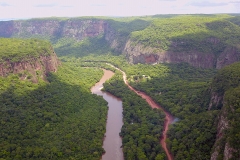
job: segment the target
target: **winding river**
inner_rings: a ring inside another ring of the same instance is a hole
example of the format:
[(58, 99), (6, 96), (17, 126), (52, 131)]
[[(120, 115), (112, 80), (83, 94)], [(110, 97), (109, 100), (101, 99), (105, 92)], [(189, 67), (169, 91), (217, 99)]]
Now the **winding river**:
[(104, 73), (104, 74), (100, 81), (97, 83), (91, 88), (91, 92), (98, 95), (103, 96), (103, 97), (108, 103), (108, 114), (106, 128), (105, 139), (104, 137), (103, 147), (106, 152), (102, 157), (102, 160), (122, 160), (124, 159), (123, 154), (122, 147), (121, 149), (122, 144), (122, 140), (119, 134), (121, 130), (123, 124), (122, 115), (123, 108), (122, 110), (122, 101), (116, 97), (108, 93), (101, 91), (103, 87), (103, 83), (110, 78), (115, 74), (111, 71), (103, 69)]
[(145, 99), (148, 104), (153, 108), (157, 108), (162, 110), (165, 114), (166, 115), (165, 119), (164, 128), (161, 139), (160, 138), (160, 143), (162, 146), (167, 156), (168, 160), (173, 160), (173, 157), (169, 150), (168, 150), (166, 142), (167, 136), (167, 132), (169, 128), (169, 125), (174, 122), (174, 117), (168, 112), (153, 100), (153, 99), (143, 92), (139, 91), (135, 89), (131, 86), (129, 84), (127, 80), (126, 73), (121, 70), (118, 68), (112, 65), (107, 63), (109, 65), (113, 67), (121, 72), (122, 72), (123, 76), (124, 83), (128, 86), (129, 89), (133, 91), (144, 99)]
[[(106, 129), (105, 138), (103, 144), (103, 148), (105, 149), (106, 153), (102, 156), (102, 160), (122, 160), (124, 159), (122, 150), (121, 145), (122, 147), (122, 140), (119, 134), (121, 130), (122, 124), (123, 126), (122, 113), (122, 101), (116, 97), (108, 93), (101, 91), (103, 87), (103, 83), (110, 78), (115, 74), (111, 71), (103, 69), (104, 73), (103, 77), (101, 79), (98, 83), (96, 83), (94, 87), (91, 88), (91, 92), (98, 95), (103, 96), (103, 97), (108, 103), (108, 115)], [(169, 125), (174, 122), (174, 117), (168, 112), (153, 100), (153, 99), (143, 92), (137, 90), (130, 86), (127, 80), (127, 78), (125, 72), (124, 72), (118, 68), (112, 65), (107, 63), (109, 65), (123, 73), (123, 78), (124, 82), (128, 87), (129, 89), (133, 91), (144, 99), (145, 99), (148, 104), (153, 108), (157, 108), (162, 110), (165, 114), (166, 115), (165, 119), (164, 128), (160, 142), (167, 156), (168, 160), (173, 160), (173, 157), (169, 150), (168, 150), (166, 142), (167, 134), (168, 128), (169, 130)]]

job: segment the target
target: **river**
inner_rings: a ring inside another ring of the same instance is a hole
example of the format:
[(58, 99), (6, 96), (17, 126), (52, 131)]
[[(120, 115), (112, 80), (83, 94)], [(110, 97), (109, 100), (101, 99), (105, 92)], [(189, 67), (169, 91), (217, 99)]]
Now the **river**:
[[(122, 101), (109, 93), (103, 92), (101, 90), (103, 87), (103, 83), (110, 78), (115, 74), (111, 71), (103, 69), (104, 73), (103, 77), (101, 79), (98, 83), (96, 83), (94, 87), (91, 88), (91, 92), (98, 95), (103, 96), (103, 97), (108, 103), (109, 110), (108, 111), (108, 115), (106, 129), (105, 140), (104, 138), (103, 148), (105, 149), (106, 153), (102, 156), (102, 160), (122, 160), (124, 159), (123, 155), (122, 148), (120, 148), (122, 145), (122, 140), (119, 134), (121, 130), (122, 124), (123, 126), (122, 115)], [(130, 86), (127, 80), (126, 73), (121, 70), (110, 64), (107, 64), (122, 72), (123, 76), (124, 83), (128, 86), (129, 89), (133, 91), (144, 99), (145, 99), (148, 104), (153, 108), (157, 108), (162, 110), (165, 114), (165, 120), (164, 127), (162, 135), (160, 139), (160, 143), (164, 150), (167, 156), (168, 160), (173, 160), (173, 156), (170, 152), (167, 147), (166, 141), (167, 137), (167, 132), (169, 128), (169, 125), (174, 122), (174, 117), (168, 112), (153, 100), (153, 99), (143, 92), (137, 90)]]
[(100, 81), (97, 83), (91, 88), (91, 92), (98, 95), (103, 96), (103, 97), (108, 103), (108, 112), (106, 128), (105, 139), (104, 137), (103, 147), (106, 152), (102, 157), (102, 160), (122, 160), (124, 159), (123, 154), (122, 147), (121, 149), (122, 144), (122, 140), (119, 134), (121, 131), (121, 127), (122, 129), (123, 122), (122, 117), (123, 119), (122, 113), (123, 109), (122, 108), (122, 101), (116, 97), (108, 93), (101, 91), (103, 87), (103, 83), (110, 78), (115, 74), (111, 71), (103, 69), (104, 73), (104, 74)]
[(131, 86), (129, 84), (127, 80), (127, 78), (126, 73), (121, 70), (118, 68), (112, 65), (107, 63), (109, 65), (113, 67), (121, 72), (122, 72), (123, 76), (124, 83), (128, 86), (129, 89), (133, 91), (144, 99), (145, 99), (148, 104), (153, 108), (157, 108), (162, 110), (165, 114), (166, 115), (165, 118), (164, 128), (163, 130), (162, 137), (160, 139), (160, 143), (164, 150), (167, 156), (168, 160), (173, 160), (173, 156), (170, 152), (167, 147), (166, 141), (167, 137), (167, 132), (169, 128), (169, 125), (174, 122), (174, 116), (173, 116), (158, 104), (150, 97), (146, 94), (135, 89)]

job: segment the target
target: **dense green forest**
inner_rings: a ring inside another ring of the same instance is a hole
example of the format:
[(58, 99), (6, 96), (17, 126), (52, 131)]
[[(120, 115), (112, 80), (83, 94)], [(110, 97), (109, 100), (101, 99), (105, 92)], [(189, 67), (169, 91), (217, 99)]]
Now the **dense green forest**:
[(48, 78), (48, 82), (42, 81), (36, 84), (28, 81), (19, 80), (18, 75), (11, 75), (7, 77), (0, 77), (0, 95), (0, 100), (1, 104), (0, 113), (1, 132), (0, 141), (0, 158), (7, 159), (100, 159), (103, 152), (102, 145), (102, 138), (104, 137), (107, 111), (107, 104), (102, 98), (90, 93), (90, 88), (99, 80), (103, 73), (100, 69), (92, 68), (81, 68), (78, 63), (68, 62), (64, 62), (57, 73), (51, 73)]
[[(168, 69), (167, 75), (160, 77), (161, 76), (153, 77), (146, 72), (144, 78), (141, 74), (133, 76), (133, 79), (130, 84), (137, 89), (145, 92), (151, 96), (158, 103), (179, 119), (177, 123), (173, 124), (168, 134), (169, 138), (169, 145), (170, 149), (173, 154), (175, 159), (192, 159), (193, 157), (196, 159), (209, 159), (210, 157), (211, 149), (215, 141), (216, 131), (216, 116), (218, 112), (207, 111), (207, 109), (210, 98), (208, 91), (209, 84), (215, 72), (212, 70), (205, 70), (192, 67), (187, 64), (164, 64)], [(160, 71), (161, 65), (156, 65)]]
[(24, 59), (25, 60), (29, 58), (35, 57), (39, 57), (41, 55), (50, 55), (53, 51), (50, 43), (46, 41), (35, 39), (25, 39), (5, 38), (0, 38), (0, 62), (8, 61), (15, 62), (19, 61)]

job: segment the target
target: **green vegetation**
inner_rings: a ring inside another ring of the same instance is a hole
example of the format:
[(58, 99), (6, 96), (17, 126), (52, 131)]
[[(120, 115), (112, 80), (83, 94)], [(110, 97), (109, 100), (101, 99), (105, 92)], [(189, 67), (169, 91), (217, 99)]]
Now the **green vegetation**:
[(213, 92), (217, 92), (219, 95), (223, 96), (223, 95), (227, 90), (236, 88), (237, 87), (240, 85), (240, 72), (239, 67), (240, 69), (240, 63), (234, 63), (234, 64), (227, 66), (222, 69), (218, 71), (217, 75), (213, 78), (212, 82), (212, 86), (211, 87)]
[[(210, 95), (208, 92), (209, 83), (215, 72), (210, 70), (206, 70), (194, 68), (186, 64), (165, 64), (164, 66), (168, 68), (167, 72), (167, 74), (160, 76), (148, 78), (145, 80), (140, 74), (131, 81), (131, 85), (140, 90), (145, 92), (168, 111), (180, 119), (178, 122), (171, 127), (168, 133), (169, 137), (169, 147), (174, 156), (175, 159), (196, 159), (209, 159), (211, 149), (215, 141), (216, 131), (216, 116), (218, 112), (212, 112), (206, 111), (210, 100)], [(160, 71), (162, 65), (157, 65), (151, 68), (158, 67)], [(146, 71), (145, 75), (149, 75)], [(151, 73), (150, 68), (148, 73)]]
[[(126, 72), (128, 76), (128, 80), (133, 87), (148, 94), (157, 102), (167, 110), (180, 119), (180, 120), (171, 126), (168, 135), (169, 136), (168, 143), (170, 149), (176, 159), (190, 159), (194, 158), (203, 159), (209, 159), (211, 150), (215, 141), (216, 131), (216, 115), (220, 112), (216, 111), (207, 111), (208, 106), (210, 99), (209, 87), (212, 79), (216, 72), (215, 70), (205, 70), (192, 67), (187, 64), (169, 64), (147, 65), (142, 64), (132, 65), (126, 63), (123, 58), (111, 56), (100, 56), (98, 57), (93, 57), (83, 58), (82, 60), (87, 59), (91, 61), (96, 61), (109, 62), (117, 66)], [(123, 86), (122, 77), (118, 76), (121, 81), (112, 79), (110, 82), (106, 84), (106, 90), (116, 95), (121, 97), (121, 94)], [(100, 64), (96, 62), (91, 62), (92, 66), (94, 64), (99, 66)], [(127, 145), (131, 144), (133, 147), (135, 143), (127, 143), (123, 141)], [(125, 156), (130, 155), (124, 149)], [(111, 90), (107, 89), (108, 85), (111, 85)], [(127, 114), (123, 116), (126, 118), (131, 115)], [(125, 91), (126, 98), (130, 97)], [(123, 127), (121, 132), (125, 131), (125, 127)], [(124, 125), (129, 123), (124, 121)], [(137, 112), (132, 112), (136, 115)], [(129, 131), (128, 134), (132, 135)]]
[[(239, 125), (240, 119), (240, 105), (239, 101), (240, 89), (240, 85), (237, 85), (239, 86), (233, 89), (230, 89), (226, 92), (224, 102), (225, 100), (226, 104), (224, 107), (226, 107), (227, 113), (227, 117), (229, 121), (229, 129), (226, 130), (225, 133), (223, 140), (226, 140), (233, 149), (233, 158), (231, 159), (237, 159), (239, 158), (240, 146), (240, 123)], [(223, 154), (224, 152), (220, 153)]]
[[(199, 15), (160, 15), (140, 17), (124, 17), (120, 18), (100, 17), (88, 17), (66, 18), (59, 18), (55, 17), (49, 18), (33, 19), (22, 21), (22, 25), (21, 30), (17, 33), (8, 34), (3, 31), (2, 30), (1, 35), (20, 38), (37, 38), (51, 41), (58, 55), (62, 56), (69, 55), (77, 57), (82, 57), (88, 54), (101, 54), (111, 52), (116, 55), (121, 54), (128, 39), (130, 38), (133, 46), (139, 44), (143, 45), (145, 47), (152, 47), (155, 52), (162, 52), (166, 51), (179, 52), (200, 52), (203, 54), (207, 54), (211, 53), (218, 55), (224, 51), (228, 47), (235, 47), (240, 49), (239, 42), (240, 29), (239, 22), (239, 15), (229, 15), (225, 14), (213, 15), (201, 14)], [(88, 25), (98, 21), (102, 21), (106, 23), (104, 31), (102, 35), (86, 37), (83, 36), (88, 28), (91, 30)], [(82, 29), (75, 29), (76, 26), (72, 26), (71, 22), (76, 22), (76, 25), (82, 25)], [(49, 22), (49, 30), (44, 27)], [(33, 26), (37, 26), (30, 31), (29, 28)], [(110, 48), (109, 44), (113, 42), (114, 42)], [(4, 27), (5, 24), (0, 24)]]
[[(216, 57), (228, 47), (240, 49), (239, 43), (240, 27), (239, 15), (157, 15), (152, 17), (124, 18), (89, 17), (72, 19), (77, 20), (101, 19), (108, 23), (108, 32), (118, 43), (115, 48), (111, 49), (109, 43), (106, 39), (107, 33), (81, 40), (71, 37), (62, 37), (62, 30), (52, 35), (27, 33), (27, 30), (22, 30), (21, 34), (11, 36), (27, 38), (39, 38), (51, 41), (58, 55), (62, 56), (63, 65), (57, 73), (50, 74), (48, 78), (50, 84), (40, 80), (38, 84), (19, 80), (20, 75), (11, 75), (0, 79), (0, 128), (1, 132), (0, 141), (0, 158), (9, 159), (99, 159), (103, 152), (102, 145), (102, 138), (105, 132), (106, 114), (107, 110), (106, 103), (102, 98), (90, 93), (90, 87), (101, 77), (102, 73), (98, 68), (83, 68), (79, 66), (103, 67), (115, 71), (115, 76), (105, 84), (105, 90), (123, 99), (124, 115), (124, 125), (120, 134), (123, 138), (123, 148), (125, 159), (165, 159), (166, 157), (159, 143), (163, 125), (164, 115), (157, 109), (152, 110), (145, 101), (127, 88), (123, 83), (121, 73), (102, 63), (108, 61), (126, 72), (131, 85), (137, 89), (145, 92), (149, 95), (158, 103), (180, 120), (171, 125), (168, 135), (168, 146), (176, 159), (210, 159), (211, 150), (216, 139), (217, 125), (216, 117), (225, 112), (229, 121), (229, 127), (226, 131), (220, 143), (220, 160), (223, 156), (224, 145), (229, 142), (230, 146), (236, 149), (233, 159), (239, 158), (239, 121), (240, 113), (239, 106), (240, 82), (239, 63), (228, 66), (219, 71), (198, 69), (185, 64), (168, 64), (146, 65), (142, 64), (132, 65), (127, 63), (123, 56), (112, 56), (113, 54), (118, 55), (119, 49), (124, 46), (129, 37), (133, 46), (139, 44), (145, 47), (153, 47), (155, 51), (190, 52), (200, 52), (204, 54), (213, 53)], [(9, 60), (14, 62), (32, 57), (36, 57), (43, 54), (51, 54), (52, 51), (49, 42), (33, 39), (28, 40), (8, 39), (0, 38), (0, 56), (2, 62)], [(213, 108), (212, 112), (207, 110), (212, 92), (224, 97), (222, 106)], [(60, 22), (60, 28), (68, 18), (52, 18), (43, 20), (55, 20)], [(26, 22), (37, 22), (40, 20), (36, 19)], [(222, 111), (217, 111), (223, 107)]]
[(1, 132), (0, 141), (0, 158), (7, 159), (100, 159), (103, 152), (102, 145), (102, 140), (104, 136), (107, 112), (107, 104), (102, 98), (90, 93), (90, 88), (99, 80), (103, 73), (100, 69), (92, 68), (81, 68), (78, 63), (68, 62), (62, 64), (57, 73), (50, 74), (48, 78), (49, 83), (41, 81), (37, 84), (27, 81), (20, 81), (18, 75), (11, 75), (7, 77), (0, 77), (0, 100), (1, 104), (0, 113), (0, 128)]
[(6, 38), (0, 38), (0, 62), (8, 61), (15, 62), (28, 59), (29, 58), (38, 57), (41, 55), (48, 55), (52, 54), (53, 51), (50, 43), (42, 40), (32, 39), (28, 39), (22, 40), (24, 39)]
[[(34, 38), (47, 40), (52, 42), (53, 45), (56, 52), (59, 56), (63, 56), (67, 55), (70, 56), (81, 57), (85, 56), (89, 54), (93, 54), (97, 55), (105, 53), (112, 51), (117, 52), (114, 54), (120, 54), (119, 50), (110, 48), (109, 43), (106, 39), (106, 34), (108, 33), (103, 33), (95, 37), (82, 37), (83, 39), (74, 37), (71, 35), (64, 35), (63, 30), (66, 32), (70, 32), (66, 24), (71, 25), (70, 21), (74, 21), (78, 23), (82, 23), (82, 25), (86, 25), (78, 31), (80, 35), (84, 33), (89, 24), (87, 23), (94, 23), (95, 21), (99, 21), (104, 20), (108, 25), (108, 32), (112, 31), (116, 39), (118, 39), (119, 47), (123, 47), (125, 44), (128, 37), (131, 32), (144, 29), (150, 24), (150, 19), (146, 20), (146, 18), (137, 17), (133, 18), (118, 18), (96, 17), (88, 17), (66, 18), (61, 18), (53, 17), (51, 18), (40, 18), (27, 20), (22, 22), (22, 27), (20, 33), (14, 33), (9, 37), (24, 38)], [(29, 27), (35, 25), (38, 24), (36, 28), (29, 32)], [(44, 28), (46, 22), (50, 24), (49, 29)], [(59, 27), (56, 31), (54, 27)], [(90, 22), (83, 23), (83, 21), (88, 21)], [(54, 32), (50, 32), (49, 30), (54, 30)], [(6, 33), (1, 33), (4, 35)]]
[[(192, 67), (187, 64), (160, 64), (151, 67), (150, 65), (148, 68), (148, 72), (143, 73), (139, 74), (137, 79), (131, 80), (131, 85), (139, 90), (143, 91), (147, 93), (172, 114), (181, 119), (185, 118), (187, 115), (191, 115), (193, 113), (199, 113), (207, 110), (207, 105), (209, 102), (209, 95), (207, 91), (210, 82), (215, 73), (214, 70), (208, 70), (200, 69)], [(157, 76), (155, 77), (151, 75), (151, 70), (155, 70), (156, 67), (161, 76)], [(148, 75), (152, 78), (145, 80), (140, 75)]]
[(146, 27), (150, 25), (150, 21), (145, 20), (141, 19), (125, 20), (119, 21), (118, 19), (114, 19), (112, 20), (108, 20), (108, 22), (111, 28), (115, 30), (120, 36), (128, 36), (131, 32), (145, 29)]
[(239, 101), (240, 89), (240, 73), (239, 66), (240, 68), (240, 63), (238, 62), (225, 67), (219, 71), (215, 77), (214, 78), (211, 85), (212, 91), (218, 94), (219, 97), (224, 96), (223, 100), (221, 103), (223, 108), (222, 109), (220, 114), (224, 116), (225, 116), (228, 121), (229, 125), (228, 129), (225, 130), (222, 138), (218, 144), (219, 144), (220, 149), (220, 153), (219, 157), (222, 158), (224, 154), (224, 148), (227, 142), (233, 149), (233, 151), (232, 149), (233, 155), (232, 159), (237, 159), (239, 158), (240, 146), (239, 138), (240, 128), (240, 123), (239, 125), (240, 117), (240, 105)]
[(166, 51), (183, 52), (196, 51), (204, 53), (213, 53), (217, 55), (222, 52), (228, 46), (234, 46), (239, 48), (239, 40), (238, 35), (240, 35), (240, 27), (232, 23), (227, 19), (232, 17), (228, 15), (208, 16), (201, 16), (183, 15), (170, 18), (155, 19), (150, 26), (143, 30), (142, 31), (132, 32), (131, 37), (132, 43), (133, 45), (140, 44), (144, 45), (146, 47), (151, 47), (156, 48), (160, 51)]
[(147, 103), (147, 102), (133, 92), (129, 90), (127, 86), (124, 83), (122, 79), (122, 75), (118, 70), (113, 78), (104, 84), (104, 89), (114, 95), (122, 99), (123, 103), (123, 113), (124, 119), (123, 117), (124, 124), (120, 134), (123, 138), (123, 150), (125, 159), (128, 160), (139, 159), (144, 160), (151, 159), (149, 160), (160, 159), (164, 159), (165, 154), (160, 145), (159, 140), (163, 128), (164, 120), (165, 115), (159, 110), (155, 109), (153, 110)]
[(62, 38), (57, 41), (54, 45), (55, 50), (58, 55), (61, 56), (65, 56), (82, 57), (91, 54), (99, 55), (107, 53), (110, 51), (110, 48), (107, 42), (101, 34), (100, 36), (91, 38), (87, 38), (79, 42), (72, 38)]
[(200, 160), (209, 160), (210, 158), (211, 150), (215, 141), (216, 137), (217, 130), (216, 129), (216, 116), (217, 116), (219, 112), (217, 111), (207, 111), (209, 112), (204, 112), (197, 114), (192, 114), (187, 117), (189, 118), (186, 118), (172, 125), (168, 133), (169, 140), (168, 138), (169, 147), (174, 156), (175, 159), (182, 160), (189, 160), (193, 159)]
[[(104, 63), (98, 61), (104, 56), (101, 56), (94, 59), (99, 62), (82, 62), (82, 66), (86, 66), (106, 68), (115, 72), (115, 75), (108, 81), (104, 85), (104, 90), (120, 98), (123, 102), (123, 118), (124, 124), (120, 134), (123, 139), (123, 150), (125, 159), (129, 160), (136, 159), (152, 159), (150, 160), (159, 159), (165, 159), (166, 156), (159, 142), (161, 134), (163, 128), (165, 115), (160, 110), (156, 109), (151, 109), (147, 102), (130, 90), (128, 88), (123, 82), (122, 73), (109, 66)], [(115, 63), (120, 63), (122, 59), (118, 57), (109, 56), (104, 60), (109, 61), (116, 60)], [(90, 57), (85, 59), (91, 59)], [(123, 60), (122, 62), (126, 64)]]

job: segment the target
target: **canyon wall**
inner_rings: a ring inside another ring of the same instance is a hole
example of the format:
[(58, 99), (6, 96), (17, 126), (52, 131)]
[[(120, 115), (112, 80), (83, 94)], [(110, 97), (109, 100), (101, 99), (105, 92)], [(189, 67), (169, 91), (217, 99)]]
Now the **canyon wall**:
[(104, 20), (100, 20), (88, 19), (84, 20), (72, 19), (65, 20), (51, 19), (34, 19), (30, 20), (24, 20), (12, 21), (0, 22), (0, 37), (21, 37), (19, 38), (25, 37), (30, 38), (36, 36), (43, 37), (51, 39), (52, 38), (58, 38), (63, 37), (74, 38), (77, 40), (81, 40), (87, 37), (94, 37), (99, 35), (105, 33), (105, 29), (107, 28), (106, 23)]
[[(93, 37), (104, 36), (104, 38), (113, 52), (117, 52), (119, 54), (124, 54), (129, 62), (134, 64), (139, 63), (145, 63), (149, 64), (160, 63), (179, 63), (184, 62), (188, 63), (193, 66), (197, 67), (208, 68), (215, 68), (219, 69), (234, 62), (239, 61), (240, 57), (240, 51), (235, 47), (228, 45), (225, 48), (222, 52), (218, 54), (201, 52), (194, 49), (186, 51), (186, 50), (179, 51), (169, 50), (164, 51), (157, 48), (142, 45), (136, 42), (130, 38), (131, 32), (133, 32), (135, 27), (127, 32), (120, 32), (119, 25), (111, 25), (114, 23), (121, 23), (119, 22), (113, 22), (113, 20), (110, 21), (106, 19), (88, 18), (72, 18), (66, 19), (50, 18), (48, 19), (38, 19), (24, 20), (0, 22), (0, 37), (36, 38), (40, 38), (49, 40), (53, 43), (57, 42), (61, 38), (72, 38), (78, 42), (79, 42), (88, 37)], [(220, 45), (221, 41), (219, 38), (210, 37), (205, 40), (201, 45), (209, 44), (210, 45)], [(192, 43), (193, 42), (172, 42), (171, 47), (177, 48), (184, 44)]]
[(232, 47), (226, 47), (226, 48), (220, 55), (216, 56), (215, 54), (211, 53), (202, 53), (194, 50), (192, 51), (175, 52), (173, 51), (159, 51), (159, 49), (158, 48), (146, 47), (140, 44), (133, 45), (133, 44), (134, 43), (129, 40), (126, 44), (125, 48), (124, 49), (124, 53), (126, 56), (129, 62), (134, 64), (139, 63), (145, 63), (149, 64), (160, 63), (178, 63), (185, 62), (195, 67), (208, 68), (215, 68), (220, 69), (227, 65), (231, 64), (240, 60), (240, 53), (236, 48)]
[(56, 72), (58, 68), (59, 65), (61, 64), (57, 57), (55, 52), (53, 51), (51, 55), (40, 55), (39, 57), (35, 57), (29, 58), (26, 60), (21, 60), (17, 62), (11, 62), (11, 60), (10, 60), (0, 63), (0, 76), (7, 76), (10, 74), (19, 74), (20, 78), (23, 79), (29, 79), (33, 81), (34, 82), (38, 82), (38, 77), (44, 79), (44, 81), (46, 77), (49, 72)]

